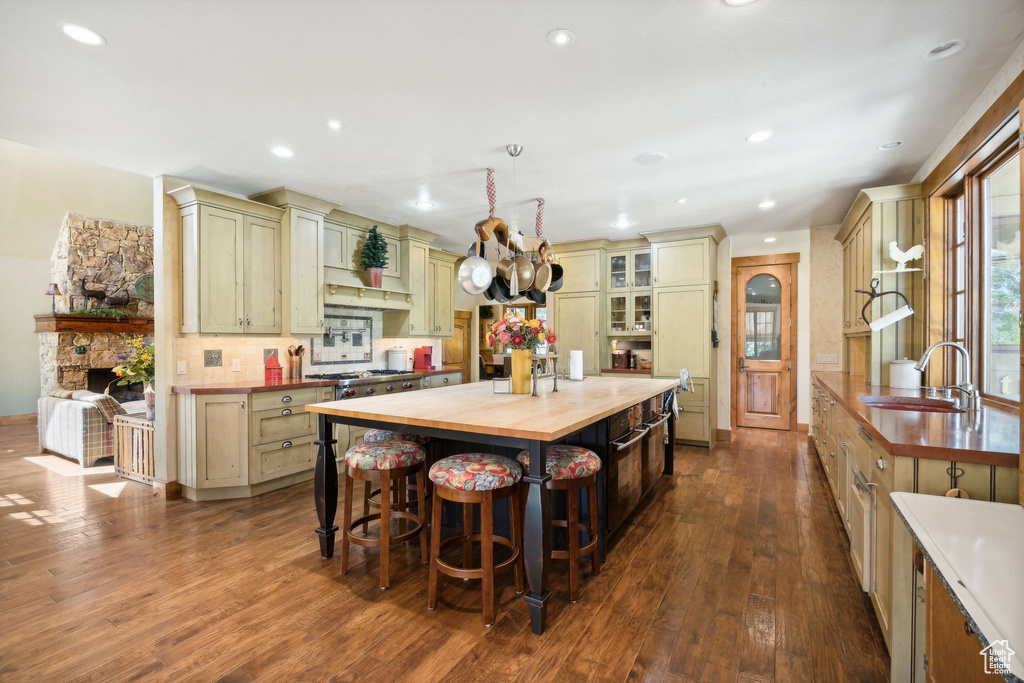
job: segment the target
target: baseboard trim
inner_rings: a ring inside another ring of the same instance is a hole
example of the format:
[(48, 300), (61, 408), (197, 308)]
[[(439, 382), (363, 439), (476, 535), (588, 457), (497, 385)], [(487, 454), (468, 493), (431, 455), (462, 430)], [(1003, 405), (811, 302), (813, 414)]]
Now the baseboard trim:
[(805, 433), (803, 434), (809, 433), (810, 429), (808, 423), (801, 423), (797, 422), (797, 432), (800, 433)]
[(0, 427), (13, 425), (33, 423), (37, 421), (37, 413), (30, 413), (28, 414), (24, 414), (0, 416)]
[(720, 441), (727, 442), (731, 441), (731, 429), (717, 429), (716, 432), (717, 440)]

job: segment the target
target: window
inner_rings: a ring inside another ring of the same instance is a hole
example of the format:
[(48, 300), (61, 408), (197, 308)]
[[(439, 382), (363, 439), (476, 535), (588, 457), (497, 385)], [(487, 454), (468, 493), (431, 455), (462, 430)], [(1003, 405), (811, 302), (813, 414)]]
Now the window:
[(1020, 212), (1020, 165), (1018, 152), (1008, 158), (1000, 160), (993, 169), (981, 177), (981, 211), (983, 227), (984, 281), (982, 308), (983, 313), (981, 391), (986, 394), (1015, 401), (1020, 400), (1020, 327), (1018, 315), (1021, 309)]
[[(960, 188), (946, 197), (949, 253), (949, 301), (946, 338), (964, 344), (970, 352), (972, 361), (971, 380), (984, 396), (994, 399), (1016, 403), (1020, 401), (1020, 336), (1019, 313), (1021, 309), (1020, 192), (1020, 157), (1015, 144), (1010, 143), (979, 165), (976, 172), (965, 177)], [(959, 369), (959, 361), (949, 352), (946, 367)], [(947, 370), (946, 382), (957, 383), (963, 378)]]

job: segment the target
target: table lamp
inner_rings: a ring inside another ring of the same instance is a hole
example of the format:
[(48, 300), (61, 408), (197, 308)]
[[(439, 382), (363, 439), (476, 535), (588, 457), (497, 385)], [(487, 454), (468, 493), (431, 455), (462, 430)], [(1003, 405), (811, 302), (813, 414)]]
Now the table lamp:
[(49, 283), (48, 290), (47, 288), (46, 295), (51, 295), (51, 309), (54, 314), (55, 312), (55, 297), (61, 293), (57, 284), (55, 283)]

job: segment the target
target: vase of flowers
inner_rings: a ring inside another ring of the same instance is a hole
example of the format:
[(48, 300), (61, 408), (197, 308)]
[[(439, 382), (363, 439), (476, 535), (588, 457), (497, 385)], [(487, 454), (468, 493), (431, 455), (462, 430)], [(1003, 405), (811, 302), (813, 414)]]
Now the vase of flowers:
[(376, 224), (368, 233), (361, 251), (361, 265), (367, 272), (369, 276), (369, 286), (381, 289), (383, 269), (388, 264), (388, 246), (386, 240), (378, 231)]
[(119, 379), (115, 382), (120, 386), (126, 386), (143, 382), (147, 419), (151, 420), (155, 419), (155, 391), (153, 385), (155, 378), (155, 349), (153, 344), (146, 344), (141, 334), (127, 338), (128, 353), (118, 355), (119, 364), (112, 369)]
[(499, 344), (510, 350), (513, 394), (526, 394), (531, 392), (531, 365), (530, 356), (540, 342), (553, 343), (558, 339), (542, 321), (535, 319), (528, 320), (523, 316), (510, 312), (491, 325), (491, 331), (488, 337), (489, 344), (493, 347)]

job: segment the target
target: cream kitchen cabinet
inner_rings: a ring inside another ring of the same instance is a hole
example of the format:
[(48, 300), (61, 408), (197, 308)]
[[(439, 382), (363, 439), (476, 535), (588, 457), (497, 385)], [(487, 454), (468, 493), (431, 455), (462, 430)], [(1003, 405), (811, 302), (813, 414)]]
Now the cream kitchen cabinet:
[(708, 378), (711, 373), (711, 302), (707, 285), (685, 287), (659, 288), (653, 289), (653, 374), (657, 377), (678, 376), (680, 369), (686, 368), (694, 378)]
[[(411, 306), (408, 310), (385, 311), (383, 317), (383, 334), (387, 337), (437, 337), (442, 336), (437, 329), (439, 324), (435, 321), (433, 312), (437, 300), (430, 286), (431, 272), (431, 253), (430, 244), (438, 235), (410, 226), (404, 225), (399, 228), (400, 247), (399, 257), (403, 266), (401, 282), (411, 302)], [(451, 336), (453, 323), (447, 323), (440, 325), (449, 330), (447, 334)], [(434, 272), (436, 278), (439, 274), (435, 265)], [(442, 298), (443, 306), (446, 301)]]
[(606, 279), (608, 291), (613, 291), (635, 289), (649, 289), (652, 285), (651, 251), (650, 247), (608, 252), (607, 259)]
[(311, 478), (316, 454), (317, 423), (314, 415), (303, 410), (306, 404), (332, 400), (335, 388), (314, 386), (250, 393), (214, 394), (178, 392), (178, 476), (186, 497), (195, 500), (247, 497)]
[(554, 301), (554, 320), (553, 329), (558, 339), (556, 346), (563, 358), (560, 367), (568, 371), (568, 357), (570, 350), (583, 350), (584, 375), (598, 375), (600, 371), (600, 333), (601, 329), (600, 314), (601, 295), (595, 293), (562, 295), (560, 291)]
[(678, 240), (653, 243), (651, 252), (653, 287), (671, 287), (702, 284), (709, 284), (711, 280), (712, 263), (711, 254), (713, 237)]
[(424, 389), (458, 385), (462, 383), (462, 373), (458, 371), (451, 372), (439, 373), (424, 376), (421, 380), (421, 388)]
[(599, 249), (590, 249), (581, 251), (562, 253), (558, 253), (558, 262), (563, 268), (563, 285), (558, 294), (566, 294), (588, 292), (596, 292), (601, 289), (602, 257), (603, 251)]
[[(347, 252), (342, 267), (357, 272), (366, 272), (361, 263), (362, 251), (368, 231), (346, 225), (345, 233)], [(388, 262), (383, 271), (383, 276), (401, 278), (401, 247), (400, 240), (390, 235), (385, 234), (378, 228), (384, 238), (388, 248)]]
[(455, 263), (459, 257), (449, 253), (431, 250), (428, 262), (428, 299), (430, 304), (429, 329), (432, 336), (448, 338), (454, 335), (454, 307)]
[(182, 268), (181, 332), (205, 334), (279, 334), (282, 329), (282, 211), (274, 207), (189, 186), (169, 192), (180, 206), (180, 248)]
[(652, 289), (618, 291), (607, 295), (608, 308), (607, 325), (607, 334), (614, 335), (647, 336), (651, 334), (652, 324)]

